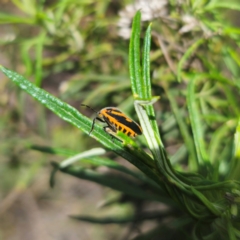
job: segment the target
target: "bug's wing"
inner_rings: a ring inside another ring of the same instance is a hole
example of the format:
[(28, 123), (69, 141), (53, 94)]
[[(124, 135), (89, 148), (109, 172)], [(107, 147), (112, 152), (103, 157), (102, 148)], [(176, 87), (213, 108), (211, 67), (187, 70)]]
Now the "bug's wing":
[(141, 135), (142, 133), (142, 129), (139, 124), (136, 123), (136, 122), (129, 118), (124, 114), (120, 112), (117, 114), (116, 112), (112, 113), (113, 112), (108, 112), (108, 115), (117, 122), (118, 125), (124, 129), (129, 128), (129, 130), (130, 130), (134, 131), (137, 135)]

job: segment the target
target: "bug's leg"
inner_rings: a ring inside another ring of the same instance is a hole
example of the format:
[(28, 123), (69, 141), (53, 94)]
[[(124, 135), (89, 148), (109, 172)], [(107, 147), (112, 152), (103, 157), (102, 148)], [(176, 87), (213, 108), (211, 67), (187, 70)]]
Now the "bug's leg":
[(120, 142), (124, 142), (114, 134), (116, 133), (115, 129), (111, 129), (113, 128), (109, 126), (105, 126), (104, 128), (103, 126), (104, 131), (110, 135), (113, 142), (114, 142), (114, 139), (116, 139), (120, 141)]
[(89, 131), (89, 135), (90, 135), (94, 128), (95, 122), (97, 120), (102, 122), (106, 122), (105, 121), (98, 117), (97, 117), (93, 119), (93, 121), (90, 132)]
[(94, 128), (95, 122), (97, 118), (94, 118), (92, 124), (91, 129), (89, 133), (89, 135), (90, 135)]
[(104, 131), (110, 135), (113, 142), (114, 142), (114, 134), (113, 136), (114, 132), (109, 126), (105, 126), (104, 128), (103, 126)]

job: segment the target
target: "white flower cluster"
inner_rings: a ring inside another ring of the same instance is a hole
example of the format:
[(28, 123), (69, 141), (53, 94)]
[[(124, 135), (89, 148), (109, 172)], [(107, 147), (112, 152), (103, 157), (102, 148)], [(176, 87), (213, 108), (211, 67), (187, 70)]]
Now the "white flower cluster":
[(140, 10), (141, 12), (141, 21), (150, 21), (153, 19), (166, 16), (168, 12), (167, 7), (168, 1), (166, 0), (136, 0), (134, 4), (127, 5), (124, 10), (119, 11), (120, 19), (118, 22), (119, 32), (119, 36), (123, 37), (124, 39), (128, 39), (130, 38), (131, 30), (131, 26), (132, 20), (137, 11)]

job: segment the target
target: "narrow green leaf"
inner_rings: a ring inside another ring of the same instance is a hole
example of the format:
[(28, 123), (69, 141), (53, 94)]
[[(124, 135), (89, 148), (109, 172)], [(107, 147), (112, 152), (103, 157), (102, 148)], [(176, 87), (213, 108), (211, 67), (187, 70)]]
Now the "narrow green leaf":
[(217, 8), (223, 8), (230, 9), (238, 11), (240, 11), (240, 4), (236, 2), (226, 1), (222, 1), (216, 0), (218, 1), (210, 1), (210, 3), (203, 9), (206, 11), (212, 11)]
[(69, 157), (73, 155), (76, 155), (78, 152), (72, 150), (60, 148), (54, 148), (46, 146), (34, 145), (30, 144), (26, 147), (29, 147), (31, 149), (42, 152), (50, 154), (53, 154), (65, 156), (69, 156)]
[(115, 190), (122, 192), (131, 196), (143, 199), (150, 200), (161, 201), (165, 202), (168, 200), (164, 198), (164, 197), (154, 193), (148, 192), (148, 194), (146, 194), (145, 190), (140, 187), (139, 188), (139, 184), (121, 175), (121, 176), (111, 174), (107, 174), (99, 173), (95, 171), (88, 169), (83, 168), (79, 166), (71, 166), (66, 168), (61, 169), (59, 170), (63, 172), (72, 175), (81, 179), (89, 180), (93, 182), (95, 182), (104, 186), (109, 187)]
[(172, 213), (170, 211), (166, 210), (167, 211), (151, 212), (147, 212), (135, 215), (134, 216), (130, 215), (122, 217), (117, 216), (115, 217), (107, 217), (99, 218), (88, 216), (70, 216), (71, 218), (82, 221), (94, 223), (103, 224), (110, 224), (114, 223), (121, 224), (132, 222), (139, 222), (147, 220), (156, 219), (161, 219), (167, 216)]
[(209, 162), (209, 158), (207, 154), (203, 132), (202, 125), (200, 119), (198, 105), (196, 101), (197, 101), (195, 97), (195, 92), (194, 88), (197, 81), (197, 76), (195, 76), (189, 83), (188, 87), (187, 102), (189, 113), (193, 134), (195, 146), (199, 163), (202, 164)]
[(0, 68), (3, 73), (8, 77), (23, 90), (25, 91), (42, 104), (59, 116), (59, 117), (83, 130), (87, 134), (91, 128), (91, 120), (87, 118), (81, 114), (74, 108), (58, 99), (50, 94), (44, 90), (39, 88), (26, 79), (22, 76), (17, 73), (7, 69), (2, 66)]
[(184, 64), (194, 51), (203, 43), (204, 43), (205, 39), (201, 39), (197, 40), (191, 47), (189, 47), (180, 60), (177, 67), (177, 78), (179, 82), (181, 81), (182, 69)]
[(141, 84), (141, 92), (142, 96), (141, 100), (150, 100), (152, 96), (151, 92), (151, 88), (150, 69), (150, 55), (151, 37), (151, 24), (150, 24), (147, 29), (147, 30), (145, 34), (144, 43), (142, 64), (142, 80), (140, 84)]
[[(212, 134), (211, 140), (209, 144), (209, 158), (212, 164), (220, 164), (220, 163), (222, 159), (223, 161), (221, 151), (222, 153), (222, 143), (225, 141), (223, 141), (227, 135), (230, 127), (226, 123), (221, 126), (220, 125), (216, 131)], [(217, 171), (219, 170), (217, 169), (216, 169)]]
[(133, 217), (132, 216), (120, 217), (119, 216), (113, 217), (104, 217), (98, 218), (90, 216), (82, 216), (84, 215), (78, 216), (73, 216), (69, 216), (73, 219), (80, 221), (88, 222), (94, 224), (92, 223), (103, 224), (124, 224), (129, 223), (133, 221), (135, 222)]
[(227, 34), (231, 36), (235, 34), (238, 34), (236, 35), (240, 34), (240, 28), (235, 27), (231, 26), (223, 26), (223, 33), (226, 34)]
[(132, 32), (130, 41), (129, 52), (129, 64), (130, 78), (132, 87), (133, 95), (135, 99), (141, 97), (143, 96), (139, 96), (139, 91), (142, 87), (138, 85), (140, 83), (142, 78), (141, 74), (140, 55), (140, 35), (141, 27), (140, 29), (141, 17), (141, 13), (142, 12), (138, 11), (135, 16), (133, 20), (132, 27)]
[[(236, 60), (233, 56), (230, 51), (232, 50), (228, 47), (224, 46), (222, 48), (222, 56), (225, 63), (227, 67), (231, 72), (232, 74), (235, 78), (239, 76), (239, 66)], [(235, 49), (234, 50), (235, 52)]]
[(36, 59), (35, 76), (35, 82), (36, 86), (40, 87), (41, 86), (42, 78), (42, 63), (43, 47), (46, 40), (46, 34), (47, 33), (43, 32), (38, 36), (37, 40), (38, 39), (36, 46)]
[(236, 128), (236, 130), (234, 138), (235, 152), (234, 154), (236, 158), (240, 159), (240, 120), (239, 118), (238, 124)]
[(49, 184), (52, 189), (55, 185), (55, 176), (59, 169), (59, 165), (57, 163), (53, 162), (51, 164), (53, 168), (50, 175)]
[(236, 49), (232, 48), (229, 47), (227, 50), (233, 60), (237, 63), (238, 67), (240, 66), (240, 58), (236, 51)]
[(24, 41), (21, 45), (21, 49), (20, 47), (21, 53), (21, 58), (22, 58), (24, 62), (23, 63), (25, 67), (26, 76), (30, 76), (34, 71), (34, 66), (35, 62), (32, 61), (32, 57), (29, 56), (33, 53), (31, 52), (35, 52), (34, 46), (35, 47), (37, 45), (38, 39), (38, 35), (37, 37), (28, 39)]
[(239, 174), (240, 170), (240, 120), (239, 118), (238, 123), (234, 136), (234, 154), (233, 158), (231, 162), (231, 171), (230, 169), (228, 179), (235, 179), (239, 180), (240, 178)]
[(89, 157), (99, 155), (101, 155), (107, 152), (102, 148), (94, 148), (83, 152), (82, 152), (70, 157), (71, 158), (66, 159), (59, 164), (60, 169), (61, 168), (64, 168), (81, 160), (82, 159)]
[(3, 13), (0, 12), (0, 24), (12, 24), (10, 23), (19, 24), (26, 24), (33, 25), (35, 23), (35, 19), (33, 18), (22, 17), (14, 15), (7, 14)]
[(240, 238), (237, 238), (236, 234), (235, 236), (235, 231), (233, 230), (235, 230), (233, 226), (231, 221), (228, 219), (227, 220), (227, 228), (229, 239), (230, 240), (236, 240)]
[[(152, 87), (151, 83), (150, 70), (150, 57), (151, 37), (151, 24), (150, 24), (147, 29), (146, 33), (145, 34), (143, 51), (142, 66), (142, 76), (141, 83), (137, 84), (137, 85), (141, 86), (139, 90), (139, 96), (142, 96), (141, 100), (148, 100), (152, 99), (152, 91), (151, 87)], [(152, 105), (147, 105), (146, 108), (150, 121), (151, 124), (156, 136), (160, 136), (159, 131), (158, 125), (156, 119), (154, 109)]]
[(188, 130), (188, 127), (185, 121), (184, 120), (182, 115), (179, 109), (178, 108), (176, 101), (173, 95), (173, 91), (169, 89), (165, 89), (165, 91), (167, 95), (171, 105), (172, 110), (176, 119), (178, 125), (182, 136), (184, 140), (186, 148), (187, 148), (190, 156), (189, 157), (189, 164), (192, 171), (196, 171), (198, 170), (198, 166), (194, 144), (193, 140)]
[(161, 194), (160, 191), (162, 191), (158, 185), (153, 181), (140, 172), (130, 170), (130, 169), (125, 167), (114, 161), (101, 157), (90, 157), (92, 158), (83, 159), (83, 162), (87, 162), (95, 166), (105, 166), (109, 168), (114, 169), (118, 171), (129, 175), (139, 180), (144, 183), (151, 185), (152, 189), (153, 188)]
[(210, 202), (207, 197), (204, 196), (201, 192), (197, 190), (193, 187), (191, 187), (192, 192), (196, 195), (201, 202), (203, 202), (204, 205), (216, 216), (221, 216), (222, 212), (214, 206), (214, 203)]

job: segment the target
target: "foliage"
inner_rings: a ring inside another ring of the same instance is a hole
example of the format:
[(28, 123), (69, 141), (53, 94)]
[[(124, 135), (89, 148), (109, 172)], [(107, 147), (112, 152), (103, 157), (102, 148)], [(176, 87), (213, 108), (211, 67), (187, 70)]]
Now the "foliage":
[[(142, 127), (144, 136), (135, 141), (118, 132), (124, 143), (117, 140), (113, 141), (100, 125), (96, 125), (91, 135), (107, 149), (114, 152), (136, 166), (141, 171), (136, 171), (123, 166), (109, 158), (98, 156), (104, 153), (103, 149), (94, 149), (72, 156), (59, 164), (53, 163), (54, 169), (50, 183), (54, 184), (54, 175), (57, 170), (80, 178), (89, 180), (122, 192), (124, 196), (131, 196), (126, 199), (134, 204), (137, 198), (141, 201), (153, 201), (167, 204), (171, 210), (154, 213), (147, 213), (137, 214), (137, 206), (135, 215), (120, 218), (116, 216), (98, 219), (94, 217), (84, 216), (73, 216), (73, 218), (94, 223), (121, 223), (141, 221), (149, 219), (160, 219), (164, 216), (172, 216), (175, 222), (180, 216), (185, 220), (174, 226), (178, 233), (183, 232), (191, 239), (236, 239), (240, 238), (239, 225), (239, 197), (240, 193), (239, 170), (240, 151), (239, 88), (239, 60), (235, 49), (239, 47), (239, 29), (228, 24), (224, 19), (220, 9), (226, 8), (239, 10), (239, 4), (230, 1), (227, 5), (218, 3), (218, 1), (192, 1), (191, 4), (182, 6), (182, 14), (175, 12), (175, 22), (169, 22), (163, 18), (161, 24), (154, 22), (147, 28), (143, 43), (142, 56), (140, 50), (140, 32), (141, 12), (137, 12), (133, 20), (129, 52), (129, 68), (132, 92), (135, 108)], [(74, 108), (40, 88), (42, 76), (41, 70), (36, 75), (35, 85), (17, 73), (7, 69), (2, 66), (0, 70), (21, 88), (64, 120), (72, 124), (84, 132), (89, 134), (92, 122)], [(101, 92), (98, 102), (104, 103), (112, 89), (109, 85), (111, 81), (104, 80), (84, 102), (91, 102)], [(151, 236), (158, 236), (164, 232), (165, 225), (161, 225), (135, 239), (147, 239)], [(126, 79), (122, 76), (120, 81), (115, 81), (118, 91), (127, 87)], [(98, 171), (98, 166), (104, 166), (120, 174), (105, 174)], [(33, 16), (41, 16), (41, 21), (44, 27), (49, 20), (44, 12), (38, 13), (34, 12)], [(44, 44), (47, 36), (46, 28), (36, 39)], [(35, 66), (44, 66), (42, 56), (42, 44), (39, 49), (39, 61)], [(152, 95), (152, 90), (155, 95), (161, 94), (161, 100), (155, 104), (156, 115), (152, 104), (159, 98)], [(77, 90), (81, 90), (88, 85), (89, 81), (83, 80)], [(168, 148), (177, 144), (177, 151), (172, 155)], [(150, 48), (151, 40), (151, 28), (154, 28), (153, 35), (155, 45)], [(29, 19), (22, 22), (32, 24), (37, 23)], [(66, 59), (58, 56), (59, 62), (63, 64)], [(170, 1), (170, 8), (177, 8), (174, 2)], [(62, 15), (69, 5), (63, 5)], [(159, 118), (162, 122), (160, 129), (157, 122)], [(70, 55), (76, 53), (69, 48)], [(49, 148), (41, 151), (55, 151)], [(192, 233), (187, 232), (189, 228), (193, 229)], [(97, 49), (93, 49), (94, 53), (98, 53)], [(26, 61), (26, 66), (32, 65)], [(150, 81), (151, 70), (153, 77)], [(180, 34), (175, 34), (178, 29)], [(180, 208), (184, 213), (179, 213)], [(87, 79), (87, 74), (83, 78)]]

